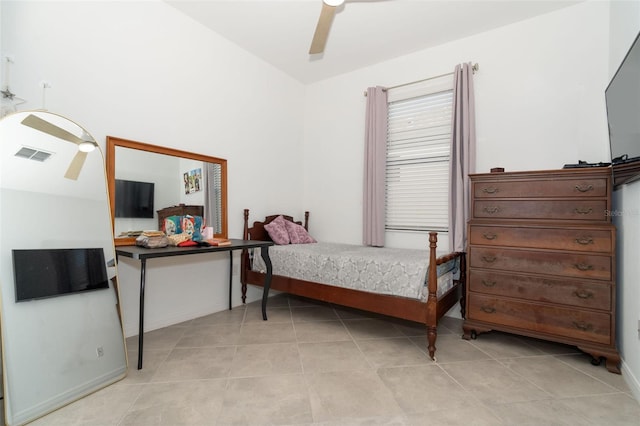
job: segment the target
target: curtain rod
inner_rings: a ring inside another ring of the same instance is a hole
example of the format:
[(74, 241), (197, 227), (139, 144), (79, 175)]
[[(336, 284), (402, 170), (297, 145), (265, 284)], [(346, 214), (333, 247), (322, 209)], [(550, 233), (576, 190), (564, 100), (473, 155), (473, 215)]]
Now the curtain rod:
[[(383, 91), (385, 91), (410, 85), (423, 82), (453, 74), (455, 72), (451, 72), (443, 74), (423, 79), (398, 85), (385, 88), (383, 88)], [(480, 64), (476, 63), (472, 66), (472, 70), (474, 74), (479, 70), (479, 65)], [(367, 91), (364, 91), (364, 95), (366, 98), (367, 94)]]

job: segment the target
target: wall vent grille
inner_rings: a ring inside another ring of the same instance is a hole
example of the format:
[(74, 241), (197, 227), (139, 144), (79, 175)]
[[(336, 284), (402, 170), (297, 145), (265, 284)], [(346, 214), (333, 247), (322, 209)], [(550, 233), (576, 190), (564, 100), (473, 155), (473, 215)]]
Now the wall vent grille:
[(15, 155), (15, 156), (36, 161), (43, 162), (50, 158), (54, 154), (49, 152), (48, 152), (37, 149), (26, 147), (22, 147)]

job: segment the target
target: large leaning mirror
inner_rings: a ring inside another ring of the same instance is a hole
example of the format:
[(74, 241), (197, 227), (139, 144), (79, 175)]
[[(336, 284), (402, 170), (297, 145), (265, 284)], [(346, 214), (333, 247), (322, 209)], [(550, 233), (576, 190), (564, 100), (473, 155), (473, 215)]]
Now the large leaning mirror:
[(93, 138), (79, 125), (59, 115), (41, 111), (14, 113), (0, 120), (0, 285), (4, 407), (6, 425), (22, 425), (125, 377), (127, 369), (126, 349), (120, 311), (114, 248), (103, 155)]
[(114, 219), (114, 231), (117, 245), (133, 244), (136, 235), (143, 230), (162, 230), (162, 217), (187, 214), (204, 216), (205, 225), (213, 228), (214, 237), (227, 238), (227, 163), (224, 159), (108, 136), (107, 141), (107, 176), (111, 203)]

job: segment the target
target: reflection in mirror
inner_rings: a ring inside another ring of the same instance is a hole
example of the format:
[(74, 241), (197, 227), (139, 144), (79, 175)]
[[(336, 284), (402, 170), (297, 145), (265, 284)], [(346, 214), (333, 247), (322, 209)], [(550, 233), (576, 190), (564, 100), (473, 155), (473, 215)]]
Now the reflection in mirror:
[[(7, 425), (23, 424), (121, 379), (126, 375), (127, 363), (124, 336), (120, 313), (110, 216), (102, 152), (84, 129), (66, 118), (47, 112), (18, 112), (0, 121), (0, 263), (1, 320), (5, 417)], [(96, 149), (91, 152), (79, 151), (80, 144), (88, 141)]]
[(183, 214), (202, 215), (207, 226), (213, 227), (215, 237), (227, 238), (227, 163), (224, 159), (107, 136), (107, 173), (112, 211), (114, 212), (114, 233), (116, 237), (116, 244), (132, 244), (131, 239), (141, 231), (154, 229), (163, 230), (162, 220), (166, 215)]

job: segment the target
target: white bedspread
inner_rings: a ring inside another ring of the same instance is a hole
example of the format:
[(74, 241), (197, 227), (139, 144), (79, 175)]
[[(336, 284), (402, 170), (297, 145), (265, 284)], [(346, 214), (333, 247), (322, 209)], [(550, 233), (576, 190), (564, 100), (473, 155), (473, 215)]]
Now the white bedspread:
[[(319, 242), (312, 244), (278, 245), (268, 248), (273, 268), (273, 274), (314, 282), (370, 292), (426, 300), (428, 293), (426, 286), (429, 258), (429, 250), (422, 250), (368, 247), (344, 244)], [(457, 262), (453, 260), (438, 267), (438, 296), (444, 294), (453, 284), (454, 275), (457, 271)], [(265, 266), (257, 250), (253, 256), (252, 269), (264, 272)]]

